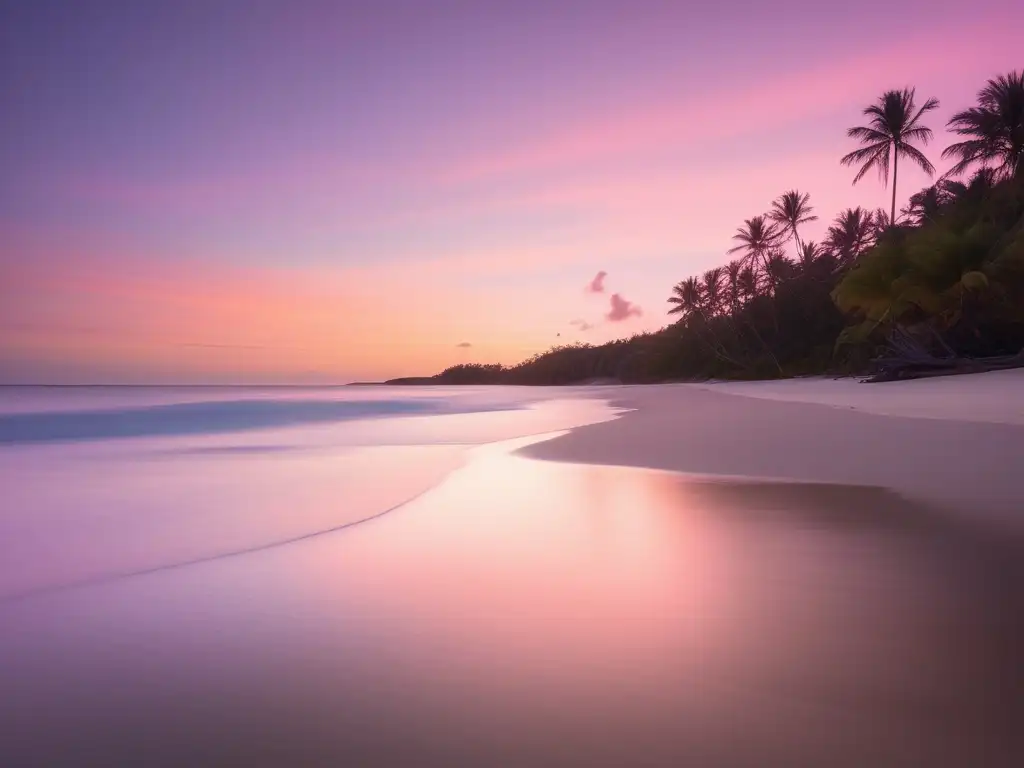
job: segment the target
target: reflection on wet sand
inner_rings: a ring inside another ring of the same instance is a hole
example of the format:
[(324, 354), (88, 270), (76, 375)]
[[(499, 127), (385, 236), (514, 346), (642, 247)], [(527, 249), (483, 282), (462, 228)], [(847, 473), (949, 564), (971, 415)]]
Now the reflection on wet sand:
[(0, 749), (44, 762), (89, 753), (99, 762), (402, 765), (1019, 765), (1024, 753), (1017, 727), (1024, 719), (1024, 604), (1020, 554), (882, 489), (701, 479), (639, 469), (547, 463), (487, 449), (422, 498), (365, 525), (272, 550), (29, 600), (0, 609), (0, 666), (6, 693), (0, 705)]

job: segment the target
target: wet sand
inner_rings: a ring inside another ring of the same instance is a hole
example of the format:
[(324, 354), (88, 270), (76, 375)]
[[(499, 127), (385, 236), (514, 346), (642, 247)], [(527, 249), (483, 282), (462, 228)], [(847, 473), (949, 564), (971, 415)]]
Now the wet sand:
[[(540, 442), (529, 439), (486, 445), (432, 489), (394, 511), (351, 528), (247, 554), (0, 603), (0, 764), (9, 765), (208, 765), (795, 766), (1019, 766), (1024, 750), (1024, 553), (1008, 515), (1015, 458), (984, 462), (1020, 446), (1020, 428), (891, 418), (668, 387), (608, 392), (636, 412)], [(969, 483), (969, 496), (942, 495)], [(977, 508), (960, 502), (981, 496)]]

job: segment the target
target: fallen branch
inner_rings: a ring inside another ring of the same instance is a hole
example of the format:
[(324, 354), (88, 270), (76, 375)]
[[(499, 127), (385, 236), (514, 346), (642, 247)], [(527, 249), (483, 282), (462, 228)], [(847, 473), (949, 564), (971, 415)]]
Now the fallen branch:
[(875, 373), (864, 383), (876, 383), (938, 376), (977, 373), (1018, 368), (1024, 367), (1024, 348), (1018, 354), (978, 358), (955, 357), (948, 345), (942, 345), (950, 354), (944, 357), (938, 357), (932, 354), (907, 332), (898, 328), (888, 339), (888, 354), (872, 361)]

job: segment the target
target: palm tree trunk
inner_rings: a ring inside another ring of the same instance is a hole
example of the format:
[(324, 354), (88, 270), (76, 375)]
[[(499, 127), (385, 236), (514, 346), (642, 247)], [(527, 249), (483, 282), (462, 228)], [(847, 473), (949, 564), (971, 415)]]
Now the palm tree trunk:
[(894, 146), (893, 169), (892, 202), (890, 221), (890, 227), (895, 225), (896, 190), (897, 182), (898, 158), (898, 148)]

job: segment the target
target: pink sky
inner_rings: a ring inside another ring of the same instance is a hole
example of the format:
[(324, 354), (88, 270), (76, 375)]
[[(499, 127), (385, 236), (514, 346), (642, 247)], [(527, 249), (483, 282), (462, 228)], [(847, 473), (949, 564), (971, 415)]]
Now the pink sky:
[[(837, 159), (852, 148), (844, 129), (861, 121), (860, 110), (886, 88), (916, 85), (920, 100), (935, 95), (943, 104), (928, 120), (937, 140), (925, 151), (938, 166), (948, 115), (969, 105), (986, 78), (1016, 68), (1024, 16), (1013, 2), (980, 2), (968, 8), (924, 2), (881, 26), (825, 10), (782, 9), (771, 19), (686, 13), (678, 3), (603, 4), (550, 18), (527, 2), (515, 18), (453, 11), (420, 35), (386, 25), (368, 5), (360, 17), (366, 39), (343, 46), (344, 26), (319, 25), (316, 7), (259, 21), (243, 33), (186, 18), (161, 27), (143, 12), (117, 17), (133, 41), (142, 30), (169, 38), (164, 49), (117, 43), (109, 54), (84, 21), (54, 32), (26, 12), (2, 85), (13, 112), (14, 139), (3, 155), (10, 168), (0, 191), (0, 382), (326, 382), (432, 373), (458, 361), (514, 362), (557, 343), (606, 340), (664, 326), (672, 284), (723, 261), (735, 227), (788, 188), (809, 192), (821, 219), (802, 234), (815, 239), (844, 206), (887, 207), (888, 193), (872, 175), (855, 186)], [(918, 170), (900, 170), (899, 202), (928, 182)], [(119, 62), (133, 59), (153, 87), (142, 93)], [(598, 271), (607, 272), (602, 292), (586, 290)], [(109, 77), (86, 78), (77, 62)], [(269, 45), (287, 33), (291, 46)]]

